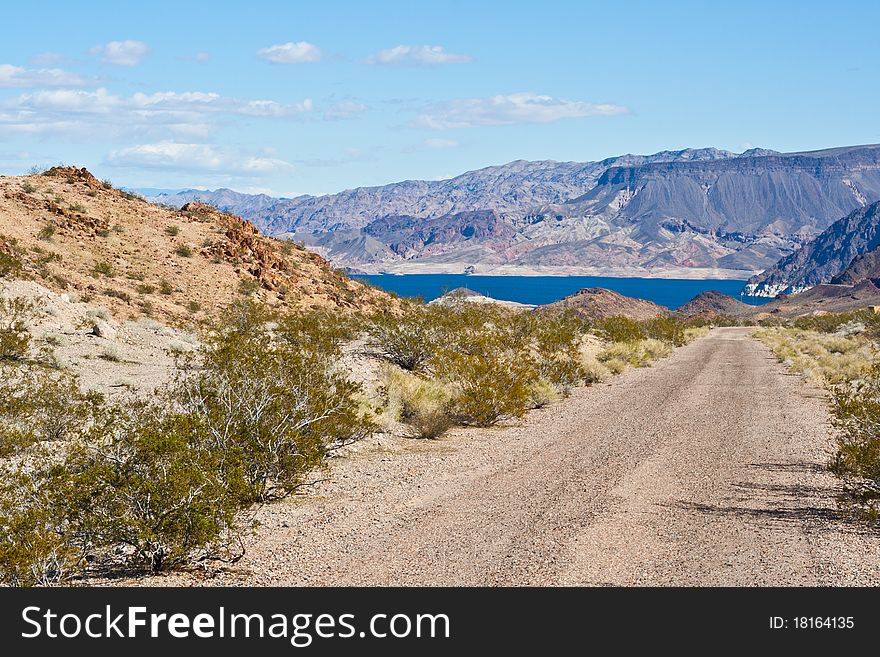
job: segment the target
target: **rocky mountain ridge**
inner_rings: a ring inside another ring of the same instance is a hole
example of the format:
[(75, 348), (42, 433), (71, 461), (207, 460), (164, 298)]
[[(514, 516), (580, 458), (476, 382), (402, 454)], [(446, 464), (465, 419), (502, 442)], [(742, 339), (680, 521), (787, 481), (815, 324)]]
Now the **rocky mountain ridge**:
[(158, 196), (154, 200), (176, 206), (194, 198), (243, 215), (269, 233), (298, 239), (336, 264), (370, 272), (389, 272), (602, 273), (685, 276), (743, 277), (766, 268), (813, 238), (839, 217), (880, 198), (880, 145), (795, 153), (753, 149), (739, 155), (715, 149), (689, 149), (646, 156), (625, 155), (596, 162), (516, 162), (474, 171), (443, 181), (407, 181), (379, 187), (359, 188), (328, 196), (281, 199), (243, 195), (224, 190)]

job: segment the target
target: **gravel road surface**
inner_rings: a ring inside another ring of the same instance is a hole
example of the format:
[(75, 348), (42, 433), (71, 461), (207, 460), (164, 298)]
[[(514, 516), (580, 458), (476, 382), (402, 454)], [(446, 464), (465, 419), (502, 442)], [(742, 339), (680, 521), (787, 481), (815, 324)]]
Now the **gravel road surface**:
[(329, 479), (304, 499), (268, 506), (259, 513), (262, 525), (249, 540), (246, 557), (202, 584), (341, 585), (873, 585), (880, 583), (880, 534), (836, 511), (836, 480), (824, 470), (832, 444), (823, 394), (787, 373), (746, 328), (716, 329), (650, 368), (631, 370), (605, 384), (580, 389), (564, 402), (533, 412), (518, 426), (486, 430), (460, 429), (441, 441), (401, 440), (362, 446), (356, 455), (335, 461)]

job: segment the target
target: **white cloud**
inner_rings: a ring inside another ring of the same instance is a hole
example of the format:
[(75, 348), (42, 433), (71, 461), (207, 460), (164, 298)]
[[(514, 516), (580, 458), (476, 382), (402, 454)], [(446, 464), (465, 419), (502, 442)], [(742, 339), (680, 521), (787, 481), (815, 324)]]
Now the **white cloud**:
[(460, 143), (458, 141), (450, 139), (434, 138), (425, 140), (424, 144), (429, 148), (434, 149), (445, 149), (457, 147)]
[(390, 65), (409, 65), (426, 66), (457, 63), (469, 63), (474, 59), (468, 55), (449, 53), (441, 46), (434, 46), (422, 45), (418, 46), (408, 45), (400, 45), (393, 48), (383, 50), (368, 57), (367, 62), (371, 64)]
[(55, 68), (29, 69), (7, 64), (0, 64), (0, 88), (56, 87), (60, 86), (67, 87), (76, 87), (93, 86), (99, 83), (98, 79), (83, 77), (78, 74)]
[(236, 176), (253, 177), (289, 171), (294, 166), (284, 160), (206, 144), (163, 141), (155, 143), (143, 144), (114, 151), (107, 156), (106, 161), (109, 165), (127, 168), (167, 169), (206, 172), (217, 172)]
[(104, 63), (129, 67), (136, 66), (141, 63), (146, 56), (150, 54), (150, 48), (145, 42), (134, 40), (125, 40), (121, 41), (113, 41), (106, 44), (94, 47), (89, 52), (94, 55), (100, 55)]
[(203, 92), (159, 92), (151, 94), (137, 93), (130, 96), (119, 96), (100, 88), (92, 92), (67, 89), (37, 91), (0, 102), (0, 135), (9, 134), (56, 135), (79, 138), (90, 135), (117, 135), (135, 132), (153, 135), (170, 135), (205, 138), (212, 130), (216, 120), (224, 116), (278, 119), (295, 119), (308, 115), (314, 108), (310, 98), (294, 104), (284, 104), (269, 100), (244, 100)]
[(336, 103), (323, 113), (324, 118), (329, 120), (346, 119), (352, 118), (369, 110), (369, 106), (359, 102), (349, 100), (345, 100)]
[(460, 99), (434, 104), (410, 123), (411, 127), (430, 129), (449, 129), (520, 124), (525, 123), (551, 123), (562, 119), (595, 116), (611, 116), (629, 113), (627, 108), (611, 104), (596, 104), (587, 102), (559, 99), (548, 96), (529, 93), (516, 93), (508, 95), (499, 95), (489, 98)]
[(194, 57), (198, 63), (204, 63), (208, 62), (211, 58), (210, 53), (204, 52), (198, 52)]
[(273, 45), (262, 49), (257, 52), (257, 56), (273, 63), (284, 64), (316, 63), (322, 60), (324, 56), (323, 51), (316, 45), (303, 41), (299, 42), (289, 42), (282, 44)]

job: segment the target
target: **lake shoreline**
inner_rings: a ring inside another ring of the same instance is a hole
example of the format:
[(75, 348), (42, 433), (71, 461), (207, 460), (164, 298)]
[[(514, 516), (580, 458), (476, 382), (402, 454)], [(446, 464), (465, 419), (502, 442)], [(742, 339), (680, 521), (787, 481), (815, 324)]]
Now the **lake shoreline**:
[(714, 290), (754, 305), (766, 303), (770, 299), (746, 297), (740, 294), (746, 279), (689, 279), (568, 275), (562, 276), (533, 275), (529, 276), (503, 276), (472, 274), (389, 274), (380, 274), (352, 274), (353, 278), (361, 280), (403, 297), (420, 297), (429, 302), (456, 288), (466, 288), (493, 299), (530, 305), (543, 305), (559, 300), (586, 288), (606, 288), (627, 296), (647, 300), (674, 310), (702, 292)]

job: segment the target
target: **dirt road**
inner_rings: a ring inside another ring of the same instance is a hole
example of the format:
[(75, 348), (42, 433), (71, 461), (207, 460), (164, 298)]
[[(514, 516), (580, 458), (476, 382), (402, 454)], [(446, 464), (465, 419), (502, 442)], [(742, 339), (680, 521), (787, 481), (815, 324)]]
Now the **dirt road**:
[(248, 553), (236, 569), (209, 580), (208, 584), (499, 585), (794, 585), (876, 584), (880, 581), (880, 535), (842, 517), (834, 506), (835, 479), (823, 471), (831, 444), (822, 394), (789, 374), (742, 328), (718, 329), (651, 368), (630, 371), (605, 384), (582, 389), (562, 403), (532, 413), (520, 426), (487, 431), (461, 430), (442, 442), (402, 441), (392, 448), (373, 448), (334, 464), (331, 481), (321, 486), (318, 499), (269, 506), (261, 514), (263, 525), (249, 542)]

